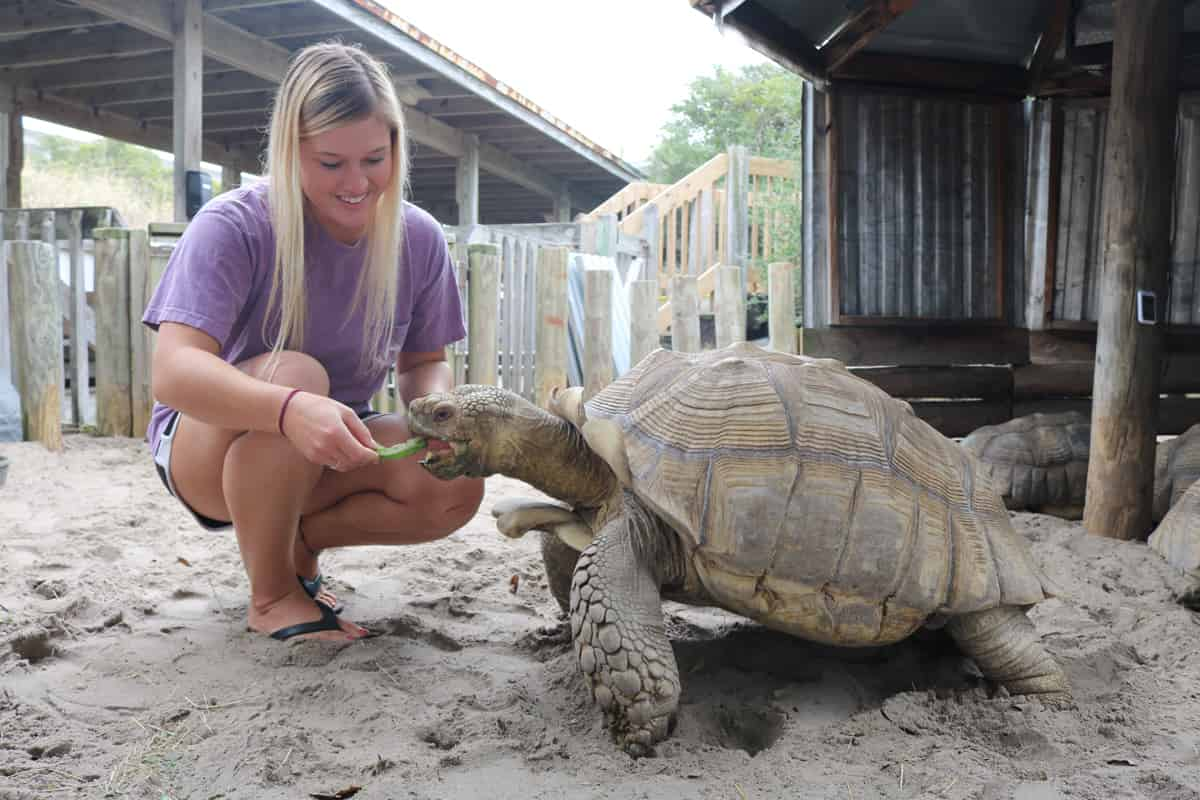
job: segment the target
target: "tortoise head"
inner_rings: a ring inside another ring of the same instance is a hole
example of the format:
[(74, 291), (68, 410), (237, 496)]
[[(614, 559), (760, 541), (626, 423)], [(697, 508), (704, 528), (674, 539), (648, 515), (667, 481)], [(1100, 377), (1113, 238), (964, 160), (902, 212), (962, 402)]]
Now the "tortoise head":
[(520, 414), (520, 405), (529, 405), (516, 395), (497, 387), (478, 385), (461, 385), (450, 391), (429, 394), (413, 400), (408, 407), (408, 424), (412, 434), (443, 442), (445, 446), (433, 445), (421, 464), (435, 476), (446, 480), (461, 476), (481, 477), (503, 471), (503, 465), (496, 462), (497, 457), (512, 446), (520, 428), (512, 423)]

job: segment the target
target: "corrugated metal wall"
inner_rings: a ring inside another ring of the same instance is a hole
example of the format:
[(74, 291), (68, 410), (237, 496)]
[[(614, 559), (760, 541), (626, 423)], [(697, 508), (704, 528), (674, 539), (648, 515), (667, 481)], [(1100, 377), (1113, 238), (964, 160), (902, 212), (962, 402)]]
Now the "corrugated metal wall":
[[(1021, 210), (1025, 202), (1026, 139), (1021, 107), (839, 88), (834, 96), (837, 210), (838, 311), (842, 317), (884, 317), (923, 320), (1008, 320), (1023, 316), (1024, 266), (1024, 217), (1020, 212), (1003, 214), (998, 203)], [(806, 267), (811, 270), (828, 246), (827, 210), (814, 203), (827, 181), (827, 152), (823, 152), (824, 95), (815, 95), (808, 109), (806, 164), (806, 195), (814, 200), (807, 212)], [(820, 283), (807, 282), (810, 301), (822, 302)], [(813, 325), (829, 324), (817, 313)]]
[[(1062, 99), (1061, 171), (1059, 181), (1058, 217), (1053, 258), (1053, 296), (1044, 300), (1051, 304), (1050, 321), (1095, 322), (1099, 316), (1099, 279), (1104, 262), (1103, 191), (1108, 99)], [(1200, 102), (1194, 95), (1180, 98), (1171, 260), (1168, 293), (1165, 303), (1170, 324), (1200, 325), (1200, 127)], [(1049, 223), (1046, 205), (1030, 209), (1034, 227), (1041, 239), (1030, 237), (1036, 272), (1045, 272), (1045, 229)], [(1050, 148), (1050, 101), (1039, 101), (1037, 115), (1038, 162), (1045, 166)]]

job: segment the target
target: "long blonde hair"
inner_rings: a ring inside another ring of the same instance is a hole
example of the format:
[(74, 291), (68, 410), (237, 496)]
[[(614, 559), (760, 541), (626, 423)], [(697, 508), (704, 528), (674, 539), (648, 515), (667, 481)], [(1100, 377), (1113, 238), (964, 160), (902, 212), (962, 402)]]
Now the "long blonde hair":
[(304, 47), (294, 56), (278, 90), (270, 122), (267, 162), (270, 213), (275, 235), (274, 268), (263, 335), (270, 342), (269, 323), (278, 307), (280, 323), (279, 336), (273, 341), (268, 374), (285, 348), (302, 349), (308, 310), (305, 303), (304, 197), (300, 173), (300, 141), (335, 127), (374, 115), (386, 123), (391, 131), (393, 180), (379, 198), (367, 235), (366, 268), (360, 276), (347, 316), (361, 303), (366, 304), (364, 344), (359, 370), (377, 367), (381, 352), (385, 355), (394, 324), (398, 268), (404, 233), (403, 200), (407, 179), (407, 145), (402, 111), (386, 67), (356, 46), (327, 42)]

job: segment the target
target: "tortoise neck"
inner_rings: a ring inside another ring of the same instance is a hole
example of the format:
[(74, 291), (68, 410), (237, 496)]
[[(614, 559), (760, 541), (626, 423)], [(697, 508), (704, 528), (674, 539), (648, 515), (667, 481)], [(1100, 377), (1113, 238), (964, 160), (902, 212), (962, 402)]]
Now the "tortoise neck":
[(525, 482), (555, 498), (576, 507), (595, 507), (604, 503), (616, 489), (616, 476), (606, 462), (588, 446), (581, 432), (572, 424), (530, 404), (521, 415), (523, 431), (518, 435), (519, 446), (503, 447), (498, 455), (496, 471)]

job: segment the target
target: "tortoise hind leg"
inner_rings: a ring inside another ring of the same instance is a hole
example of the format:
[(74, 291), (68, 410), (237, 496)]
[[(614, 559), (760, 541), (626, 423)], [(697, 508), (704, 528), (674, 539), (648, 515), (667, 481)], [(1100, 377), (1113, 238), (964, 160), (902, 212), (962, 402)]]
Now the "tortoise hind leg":
[(607, 524), (593, 542), (579, 556), (570, 593), (572, 637), (579, 664), (616, 742), (633, 757), (652, 755), (656, 743), (666, 738), (673, 728), (680, 695), (680, 680), (674, 654), (667, 636), (661, 609), (660, 584), (655, 562), (656, 540), (662, 538), (653, 519), (626, 501), (626, 513)]
[(557, 534), (544, 532), (541, 535), (541, 553), (549, 590), (564, 614), (570, 614), (570, 593), (573, 575), (580, 552), (563, 542)]
[(985, 677), (1002, 685), (1012, 694), (1032, 694), (1045, 695), (1047, 699), (1065, 700), (1069, 697), (1070, 689), (1065, 673), (1041, 643), (1032, 622), (1020, 608), (1011, 605), (951, 617), (945, 628), (962, 650), (974, 660)]

